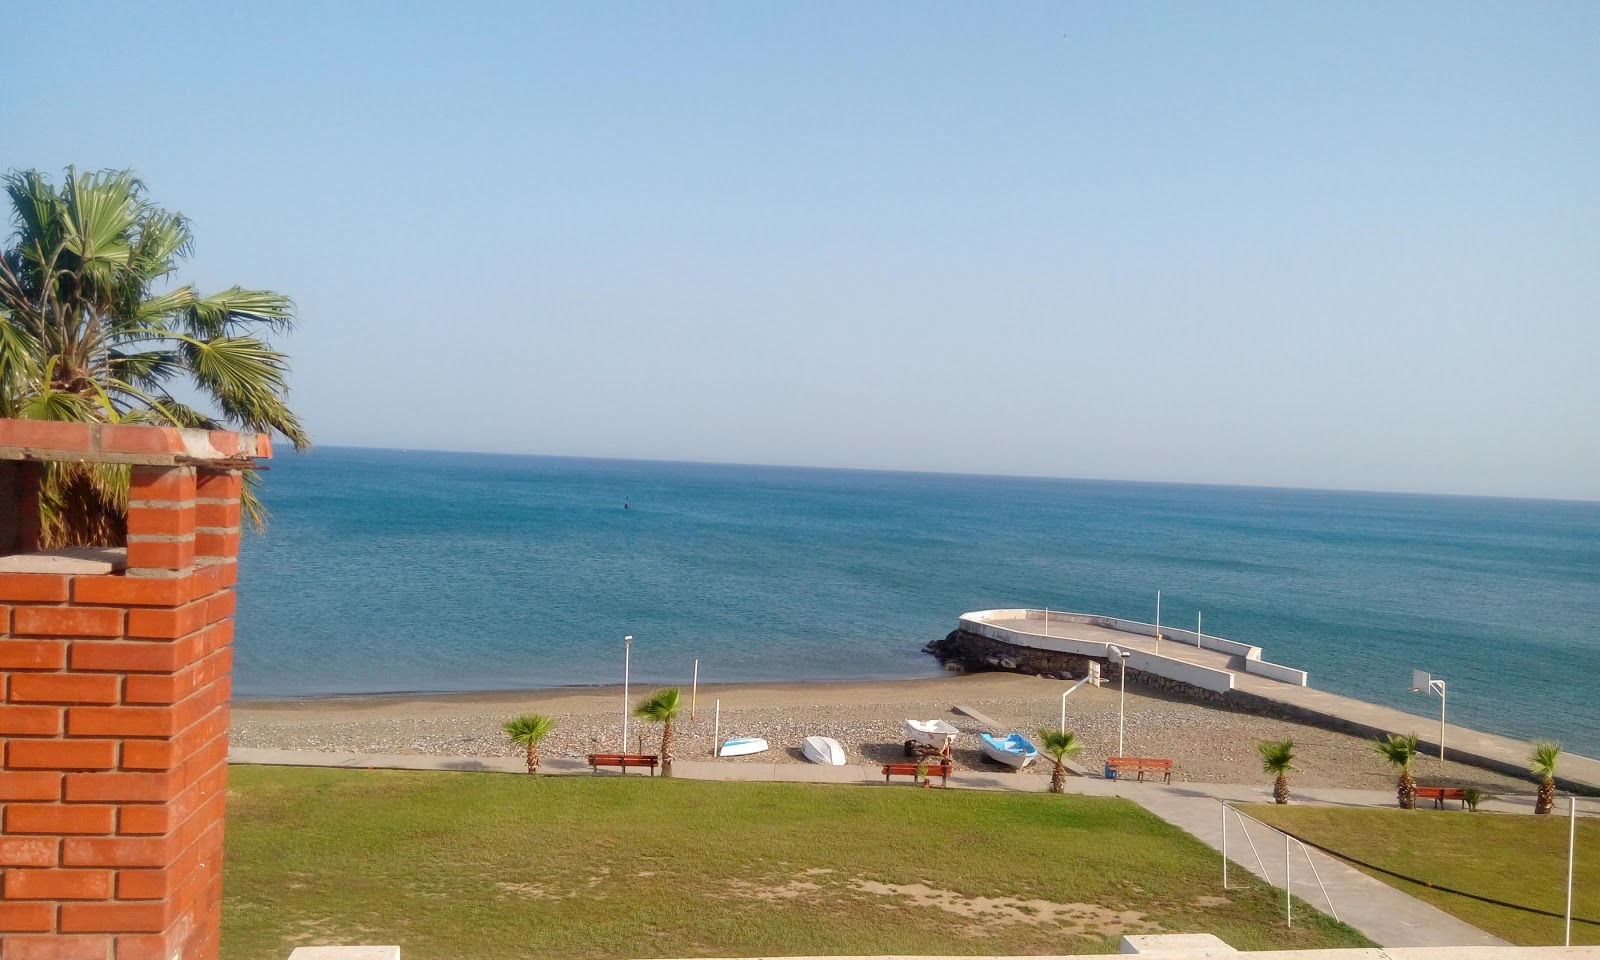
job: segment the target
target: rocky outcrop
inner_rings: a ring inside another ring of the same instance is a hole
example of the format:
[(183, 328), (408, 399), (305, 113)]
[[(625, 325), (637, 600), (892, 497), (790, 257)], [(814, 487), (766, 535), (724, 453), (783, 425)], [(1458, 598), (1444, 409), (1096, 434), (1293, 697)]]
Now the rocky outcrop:
[[(1121, 662), (1022, 646), (957, 629), (940, 640), (930, 642), (923, 650), (938, 658), (946, 667), (971, 672), (1000, 671), (1067, 679), (1080, 679), (1088, 673), (1090, 662), (1099, 663), (1102, 678), (1109, 682), (1117, 682)], [(1139, 684), (1167, 693), (1192, 699), (1231, 704), (1230, 696), (1173, 679), (1129, 668), (1127, 680), (1130, 684)]]
[(1091, 658), (1052, 651), (1033, 649), (992, 639), (958, 629), (939, 640), (930, 642), (924, 649), (948, 668), (954, 668), (969, 672), (999, 671), (1025, 673), (1031, 675), (1075, 679), (1085, 676)]

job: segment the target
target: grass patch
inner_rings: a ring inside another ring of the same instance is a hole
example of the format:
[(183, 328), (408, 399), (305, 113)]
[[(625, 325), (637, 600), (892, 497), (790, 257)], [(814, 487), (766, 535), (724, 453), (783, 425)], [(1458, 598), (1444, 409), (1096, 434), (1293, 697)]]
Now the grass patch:
[[(1569, 823), (1566, 817), (1427, 810), (1361, 809), (1260, 804), (1245, 808), (1251, 815), (1341, 853), (1425, 882), (1420, 885), (1367, 869), (1370, 875), (1517, 945), (1549, 945), (1563, 942), (1563, 920), (1498, 906), (1444, 892), (1443, 887), (1561, 914), (1565, 904), (1566, 863)], [(1600, 821), (1579, 818), (1574, 916), (1600, 920)], [(1574, 922), (1572, 944), (1600, 945), (1600, 926)]]
[(455, 960), (463, 956), (597, 958), (883, 954), (1001, 954), (1114, 952), (1121, 932), (1213, 932), (1242, 949), (1303, 948), (1366, 944), (1358, 933), (1304, 908), (1306, 920), (1284, 930), (1279, 897), (1262, 884), (1221, 892), (1215, 852), (1129, 802), (1098, 798), (793, 784), (711, 783), (680, 780), (235, 767), (231, 773), (222, 950), (224, 960), (282, 960), (295, 945), (398, 942), (408, 960)]

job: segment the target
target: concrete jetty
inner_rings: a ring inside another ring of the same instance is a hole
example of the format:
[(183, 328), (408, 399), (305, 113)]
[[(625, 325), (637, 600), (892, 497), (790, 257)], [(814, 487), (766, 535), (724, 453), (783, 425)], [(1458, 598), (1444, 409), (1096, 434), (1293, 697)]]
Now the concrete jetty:
[[(1250, 710), (1275, 712), (1317, 726), (1374, 737), (1395, 733), (1416, 733), (1423, 752), (1437, 755), (1439, 724), (1421, 716), (1312, 688), (1305, 672), (1264, 660), (1260, 647), (1163, 625), (1158, 639), (1154, 625), (1082, 613), (1016, 608), (972, 612), (961, 616), (957, 630), (934, 647), (941, 657), (960, 660), (970, 669), (1014, 669), (1036, 673), (1068, 673), (1081, 677), (1094, 663), (1111, 680), (1125, 658), (1129, 681)], [(1448, 723), (1444, 731), (1448, 758), (1517, 776), (1526, 776), (1530, 743)], [(1578, 792), (1600, 792), (1600, 760), (1564, 752), (1560, 761), (1558, 786)]]

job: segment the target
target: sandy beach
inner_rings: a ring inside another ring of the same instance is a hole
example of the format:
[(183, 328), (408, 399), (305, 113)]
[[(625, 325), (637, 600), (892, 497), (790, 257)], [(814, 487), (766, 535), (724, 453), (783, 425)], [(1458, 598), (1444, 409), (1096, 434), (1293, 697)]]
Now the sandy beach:
[[(963, 731), (953, 754), (959, 767), (992, 769), (977, 748), (981, 725), (953, 709), (963, 704), (1023, 733), (1058, 724), (1066, 682), (1008, 673), (987, 673), (921, 680), (821, 683), (701, 685), (694, 720), (686, 715), (677, 726), (676, 757), (711, 758), (715, 702), (721, 700), (721, 736), (761, 736), (774, 746), (755, 760), (804, 762), (798, 748), (803, 736), (818, 734), (838, 738), (854, 762), (882, 762), (901, 757), (903, 718), (944, 718)], [(512, 756), (518, 753), (498, 730), (502, 721), (520, 712), (543, 712), (557, 717), (558, 726), (542, 749), (546, 756), (577, 757), (590, 752), (618, 750), (622, 728), (622, 688), (597, 687), (494, 693), (386, 695), (319, 699), (235, 702), (231, 742), (239, 747), (465, 756)], [(1361, 737), (1128, 688), (1124, 754), (1173, 758), (1176, 781), (1252, 783), (1263, 779), (1256, 744), (1262, 739), (1294, 738), (1299, 759), (1292, 782), (1304, 785), (1381, 789), (1394, 785), (1394, 773)], [(1078, 762), (1094, 770), (1118, 748), (1118, 690), (1085, 686), (1067, 698), (1067, 724), (1085, 743)], [(1422, 758), (1415, 773), (1422, 783), (1473, 786), (1501, 795), (1532, 792), (1532, 783), (1464, 765)], [(660, 728), (633, 721), (629, 728), (630, 749), (658, 752)], [(650, 690), (635, 687), (635, 702)]]

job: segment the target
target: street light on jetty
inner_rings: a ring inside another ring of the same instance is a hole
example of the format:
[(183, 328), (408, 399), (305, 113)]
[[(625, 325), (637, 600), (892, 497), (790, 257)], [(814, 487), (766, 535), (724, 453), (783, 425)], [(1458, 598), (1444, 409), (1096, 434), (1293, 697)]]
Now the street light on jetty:
[(1124, 740), (1126, 674), (1128, 659), (1131, 653), (1114, 645), (1108, 645), (1108, 652), (1120, 658), (1121, 667), (1119, 671), (1120, 679), (1119, 710), (1119, 731), (1118, 756), (1123, 756)]
[(1161, 592), (1158, 590), (1156, 598), (1155, 627), (1154, 639), (1156, 653), (1160, 651), (1161, 634), (1160, 630)]
[(629, 704), (629, 680), (631, 661), (631, 644), (633, 637), (629, 634), (625, 639), (624, 697), (624, 705), (621, 752), (627, 754), (628, 730), (630, 713)]

